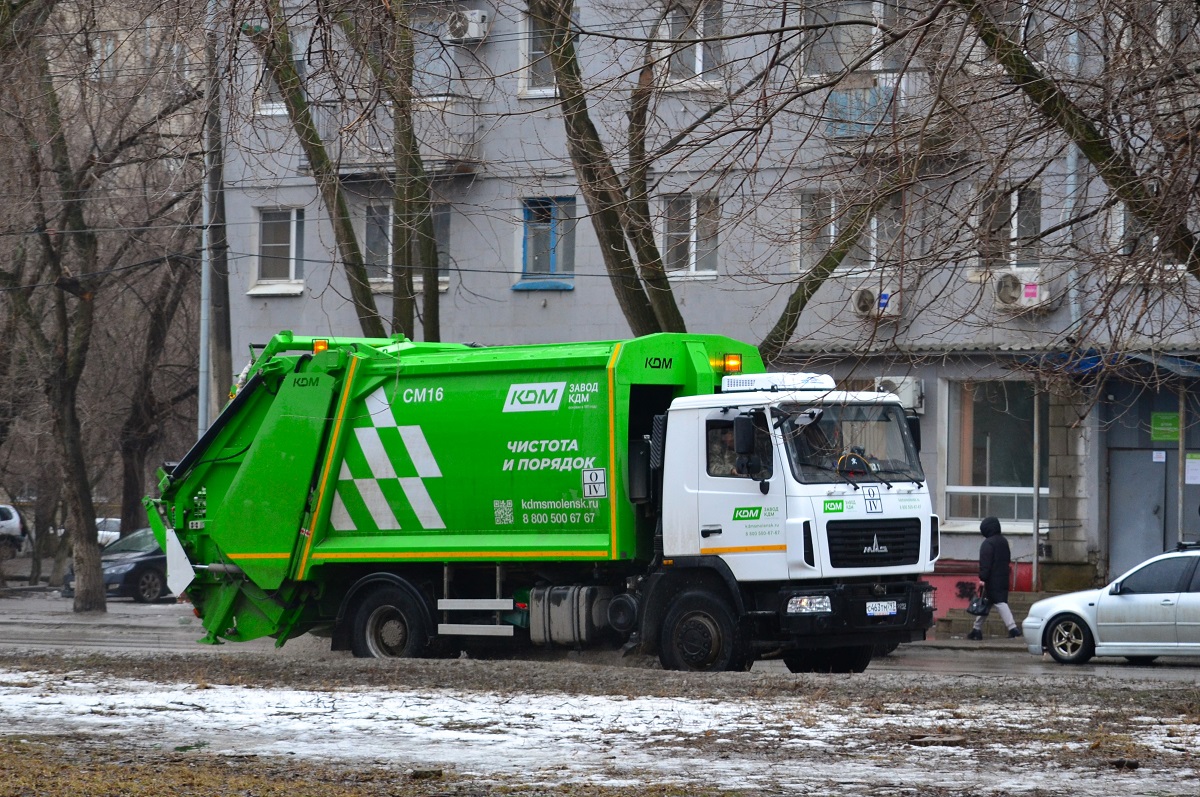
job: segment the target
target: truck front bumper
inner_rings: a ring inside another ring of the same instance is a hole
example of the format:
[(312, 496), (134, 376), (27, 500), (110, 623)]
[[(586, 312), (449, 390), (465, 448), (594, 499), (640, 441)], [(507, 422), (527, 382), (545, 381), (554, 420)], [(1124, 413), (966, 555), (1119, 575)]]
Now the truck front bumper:
[(922, 639), (934, 622), (933, 587), (927, 583), (916, 581), (836, 584), (832, 586), (804, 588), (788, 587), (780, 590), (778, 610), (780, 632), (786, 637), (843, 637), (838, 641), (851, 643), (846, 637), (859, 637), (864, 640), (886, 637), (899, 641)]

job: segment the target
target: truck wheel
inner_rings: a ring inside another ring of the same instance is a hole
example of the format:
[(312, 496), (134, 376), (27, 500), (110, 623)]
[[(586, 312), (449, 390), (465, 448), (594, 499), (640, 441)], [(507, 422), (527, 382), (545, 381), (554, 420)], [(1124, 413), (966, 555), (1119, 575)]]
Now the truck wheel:
[(662, 627), (659, 648), (663, 669), (686, 671), (744, 671), (749, 663), (748, 647), (731, 610), (725, 602), (710, 593), (702, 591), (688, 591), (676, 598), (667, 614)]
[(414, 658), (424, 655), (429, 643), (428, 631), (422, 612), (412, 597), (401, 589), (383, 588), (371, 593), (361, 604), (355, 614), (352, 636), (352, 651), (354, 656), (362, 658), (386, 658), (391, 657)]
[(871, 646), (854, 646), (850, 647), (792, 651), (783, 657), (784, 664), (791, 673), (857, 673), (865, 671), (871, 660), (873, 651)]

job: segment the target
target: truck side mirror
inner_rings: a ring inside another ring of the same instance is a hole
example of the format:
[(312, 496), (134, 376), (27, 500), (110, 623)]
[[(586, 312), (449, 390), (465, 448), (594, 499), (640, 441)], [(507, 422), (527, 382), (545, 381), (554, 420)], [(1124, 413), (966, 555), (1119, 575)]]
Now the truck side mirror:
[(739, 455), (749, 455), (755, 453), (755, 433), (753, 420), (750, 416), (742, 415), (733, 420), (735, 453)]
[(920, 453), (921, 449), (921, 433), (920, 420), (919, 416), (912, 415), (906, 417), (910, 434), (917, 452)]

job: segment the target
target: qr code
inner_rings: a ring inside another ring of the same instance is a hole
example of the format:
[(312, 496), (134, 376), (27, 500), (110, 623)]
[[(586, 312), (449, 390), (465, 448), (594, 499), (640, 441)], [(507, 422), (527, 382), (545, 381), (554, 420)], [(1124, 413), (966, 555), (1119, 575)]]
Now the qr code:
[(511, 499), (508, 500), (493, 500), (495, 520), (495, 525), (509, 525), (514, 522), (513, 511), (513, 503)]

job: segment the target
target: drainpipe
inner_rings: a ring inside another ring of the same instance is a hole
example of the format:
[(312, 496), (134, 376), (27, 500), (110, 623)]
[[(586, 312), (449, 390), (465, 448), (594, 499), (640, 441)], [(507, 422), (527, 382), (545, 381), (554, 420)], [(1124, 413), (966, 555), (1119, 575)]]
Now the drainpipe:
[(1178, 465), (1177, 470), (1177, 543), (1181, 543), (1184, 538), (1184, 501), (1186, 454), (1186, 382), (1181, 379), (1179, 384), (1178, 393), (1179, 432), (1177, 444)]
[(1041, 445), (1040, 432), (1040, 394), (1035, 381), (1033, 395), (1033, 497), (1033, 555), (1032, 560), (1031, 587), (1034, 592), (1040, 591), (1040, 572), (1039, 568), (1040, 548), (1040, 449)]
[[(1040, 433), (1038, 422), (1039, 416), (1039, 404), (1035, 397), (1034, 414), (1035, 420), (1034, 441), (1034, 482), (1035, 488), (1034, 517), (1033, 589), (1040, 592), (1040, 571), (1039, 567), (1040, 551), (1040, 461), (1038, 444)], [(1068, 142), (1066, 154), (1066, 164), (1064, 213), (1067, 220), (1073, 219), (1076, 213), (1080, 179), (1080, 160), (1078, 146)], [(1073, 331), (1078, 330), (1081, 318), (1079, 282), (1081, 274), (1078, 260), (1074, 259), (1068, 277), (1068, 306), (1070, 315), (1069, 328)], [(1081, 37), (1076, 29), (1072, 29), (1068, 37), (1067, 74), (1073, 77), (1079, 73), (1081, 61)], [(1069, 243), (1074, 241), (1075, 231), (1073, 226), (1067, 226)], [(1078, 514), (1078, 502), (1076, 500), (1074, 513)]]

